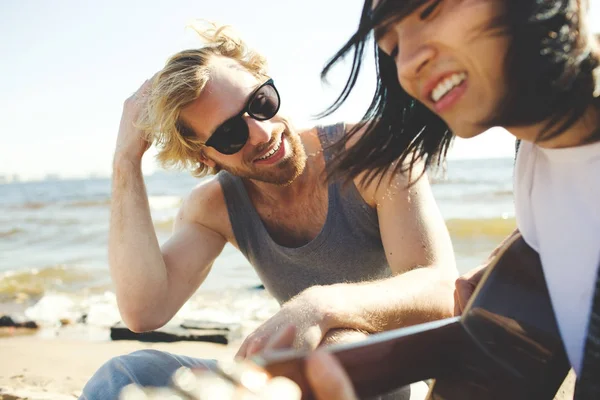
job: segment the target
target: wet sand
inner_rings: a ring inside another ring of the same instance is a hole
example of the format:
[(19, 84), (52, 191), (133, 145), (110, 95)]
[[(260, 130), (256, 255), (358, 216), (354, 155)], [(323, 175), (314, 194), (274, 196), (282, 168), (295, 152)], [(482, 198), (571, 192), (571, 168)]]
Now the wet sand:
[(146, 343), (135, 341), (110, 341), (100, 342), (54, 339), (42, 339), (32, 336), (18, 336), (0, 339), (0, 399), (5, 400), (11, 399), (50, 400), (76, 399), (87, 381), (104, 362), (113, 357), (142, 349), (149, 348), (197, 357), (223, 359), (232, 358), (238, 346), (226, 346), (217, 344), (200, 342)]

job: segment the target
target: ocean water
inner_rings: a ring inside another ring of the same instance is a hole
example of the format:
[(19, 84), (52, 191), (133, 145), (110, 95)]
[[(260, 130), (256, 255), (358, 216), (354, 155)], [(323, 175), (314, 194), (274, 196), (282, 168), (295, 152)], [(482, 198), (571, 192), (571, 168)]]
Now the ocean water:
[[(110, 180), (106, 178), (80, 180), (49, 180), (37, 182), (19, 182), (0, 185), (0, 314), (12, 314), (35, 320), (48, 326), (55, 326), (61, 319), (75, 322), (85, 315), (88, 326), (107, 327), (120, 320), (107, 266), (107, 245), (110, 199)], [(486, 160), (450, 160), (444, 170), (431, 178), (434, 194), (450, 231), (460, 272), (464, 272), (478, 265), (489, 253), (515, 226), (512, 193), (513, 159), (490, 159)], [(264, 291), (254, 289), (260, 282), (247, 260), (232, 245), (227, 245), (216, 261), (206, 281), (174, 319), (188, 318), (228, 322), (241, 322), (249, 330), (276, 311), (277, 303)], [(161, 244), (169, 237), (173, 221), (182, 198), (200, 181), (186, 173), (161, 172), (145, 177), (154, 224)]]

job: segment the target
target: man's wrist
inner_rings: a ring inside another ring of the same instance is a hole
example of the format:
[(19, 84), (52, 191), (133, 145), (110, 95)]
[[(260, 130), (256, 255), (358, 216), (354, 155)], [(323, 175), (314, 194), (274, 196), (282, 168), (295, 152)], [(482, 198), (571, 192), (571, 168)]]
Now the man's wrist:
[(344, 296), (343, 284), (336, 284), (325, 286), (315, 286), (308, 289), (304, 292), (308, 301), (312, 306), (319, 318), (321, 328), (325, 331), (336, 328), (353, 328), (346, 324), (344, 316), (346, 313), (345, 301)]
[(360, 330), (350, 329), (337, 328), (329, 330), (322, 340), (319, 346), (325, 346), (337, 344), (347, 343), (351, 343), (361, 341), (367, 338), (368, 334)]
[(137, 159), (119, 154), (115, 154), (113, 160), (113, 172), (116, 174), (122, 174), (141, 173), (141, 159)]
[(350, 329), (368, 332), (373, 332), (377, 330), (372, 321), (373, 313), (368, 310), (365, 306), (365, 300), (374, 295), (373, 290), (370, 284), (365, 285), (356, 283), (339, 283), (329, 286), (323, 288), (328, 288), (327, 298), (323, 303), (328, 309), (325, 319), (327, 324), (332, 328)]

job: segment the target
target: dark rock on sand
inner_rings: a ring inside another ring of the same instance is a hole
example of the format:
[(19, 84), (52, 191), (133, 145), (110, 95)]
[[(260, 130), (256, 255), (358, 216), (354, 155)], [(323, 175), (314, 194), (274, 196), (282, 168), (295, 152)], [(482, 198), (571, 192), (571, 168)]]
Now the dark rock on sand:
[(122, 321), (111, 327), (111, 340), (136, 340), (144, 342), (164, 342), (187, 341), (199, 341), (223, 344), (227, 344), (234, 340), (240, 335), (241, 327), (239, 324), (226, 324), (209, 321), (199, 321), (187, 320), (179, 325), (168, 325), (151, 332), (137, 333), (133, 332), (126, 327)]
[(27, 400), (26, 398), (15, 396), (10, 394), (6, 394), (0, 393), (0, 400)]
[(39, 328), (38, 324), (34, 321), (16, 321), (11, 317), (7, 315), (3, 315), (0, 319), (0, 327), (13, 327), (18, 328), (37, 329)]
[(87, 322), (88, 314), (83, 314), (77, 319), (77, 323), (86, 324)]

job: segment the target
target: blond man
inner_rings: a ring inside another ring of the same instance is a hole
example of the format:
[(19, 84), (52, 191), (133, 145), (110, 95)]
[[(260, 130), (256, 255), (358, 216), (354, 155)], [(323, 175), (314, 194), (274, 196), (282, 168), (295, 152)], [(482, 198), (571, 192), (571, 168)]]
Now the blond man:
[[(294, 347), (310, 349), (332, 342), (365, 337), (361, 332), (371, 333), (446, 317), (453, 313), (452, 294), (456, 273), (450, 238), (425, 177), (406, 189), (407, 177), (389, 172), (380, 180), (357, 178), (342, 188), (342, 181), (323, 181), (323, 171), (336, 155), (329, 147), (352, 127), (344, 123), (298, 131), (285, 116), (278, 114), (281, 98), (268, 72), (264, 58), (225, 28), (213, 26), (197, 30), (207, 45), (173, 55), (162, 70), (125, 103), (114, 159), (113, 198), (110, 227), (109, 260), (122, 319), (135, 332), (154, 330), (167, 323), (203, 282), (227, 241), (243, 252), (269, 291), (281, 305), (281, 310), (252, 333), (243, 343), (237, 355), (243, 358), (260, 351), (281, 327), (295, 322)], [(143, 155), (152, 142), (159, 147), (158, 159), (166, 166), (187, 168), (198, 177), (216, 173), (215, 179), (204, 180), (190, 192), (179, 211), (171, 238), (160, 247), (153, 227), (140, 165)], [(154, 386), (165, 385), (177, 366), (207, 365), (207, 361), (153, 351), (143, 351), (111, 360), (98, 371), (85, 388), (82, 399), (114, 399), (121, 388), (130, 382)], [(395, 394), (396, 398), (408, 398), (409, 388)]]

